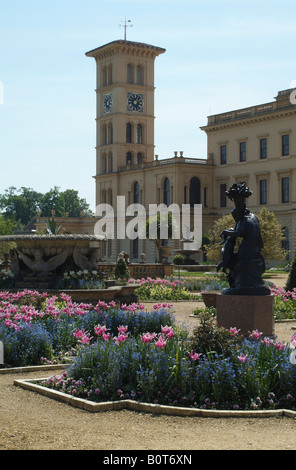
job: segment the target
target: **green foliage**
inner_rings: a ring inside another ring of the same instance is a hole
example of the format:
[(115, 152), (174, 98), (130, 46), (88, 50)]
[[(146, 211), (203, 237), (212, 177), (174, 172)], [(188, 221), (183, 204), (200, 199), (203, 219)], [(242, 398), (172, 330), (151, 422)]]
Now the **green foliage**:
[(46, 226), (47, 228), (47, 233), (52, 234), (58, 234), (61, 228), (61, 225), (57, 226), (56, 222), (55, 221), (53, 217), (52, 219), (48, 219)]
[(53, 189), (44, 194), (37, 192), (30, 188), (23, 187), (19, 189), (12, 187), (6, 189), (4, 193), (0, 195), (0, 209), (5, 219), (10, 221), (17, 222), (24, 226), (35, 220), (37, 212), (41, 210), (41, 216), (46, 217), (50, 217), (53, 209), (57, 217), (64, 216), (67, 211), (70, 217), (80, 217), (80, 211), (84, 211), (84, 215), (92, 215), (89, 206), (84, 199), (79, 198), (77, 191), (70, 189), (61, 192), (59, 188), (55, 186)]
[(221, 354), (225, 356), (232, 354), (235, 349), (242, 342), (242, 338), (238, 335), (233, 335), (230, 330), (221, 327), (217, 327), (215, 323), (215, 319), (210, 311), (206, 310), (199, 314), (200, 325), (195, 328), (190, 339), (190, 348), (193, 350), (203, 354), (207, 354), (209, 353), (217, 355)]
[[(283, 236), (281, 227), (274, 213), (269, 211), (264, 206), (257, 215), (260, 225), (261, 234), (263, 242), (263, 247), (262, 254), (266, 260), (284, 260), (286, 256), (286, 252), (282, 247)], [(221, 246), (220, 244), (221, 240), (220, 233), (223, 231), (235, 226), (235, 222), (231, 214), (228, 214), (215, 221), (213, 228), (209, 233), (209, 237), (210, 243), (205, 247), (207, 258), (213, 262), (218, 263), (221, 259)], [(237, 249), (241, 241), (238, 237), (236, 244), (235, 250)]]
[(130, 276), (129, 272), (125, 259), (122, 257), (120, 257), (117, 261), (114, 271), (114, 275), (115, 279), (127, 280)]
[(286, 286), (285, 285), (286, 290), (291, 291), (295, 288), (296, 288), (296, 253), (293, 258), (291, 268), (289, 273), (287, 281)]
[(182, 265), (184, 262), (185, 258), (182, 255), (178, 254), (180, 255), (175, 255), (173, 258), (173, 263), (178, 266)]

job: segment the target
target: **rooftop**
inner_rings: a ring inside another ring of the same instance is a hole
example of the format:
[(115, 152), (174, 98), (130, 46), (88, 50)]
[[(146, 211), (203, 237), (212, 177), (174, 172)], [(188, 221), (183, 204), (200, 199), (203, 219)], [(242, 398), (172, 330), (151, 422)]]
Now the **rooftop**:
[(231, 111), (214, 115), (208, 116), (208, 124), (200, 128), (205, 131), (209, 128), (215, 125), (228, 123), (253, 117), (262, 116), (274, 113), (280, 110), (296, 109), (296, 105), (291, 102), (290, 97), (291, 94), (294, 89), (293, 88), (285, 90), (279, 91), (277, 96), (275, 97), (275, 101), (258, 105)]

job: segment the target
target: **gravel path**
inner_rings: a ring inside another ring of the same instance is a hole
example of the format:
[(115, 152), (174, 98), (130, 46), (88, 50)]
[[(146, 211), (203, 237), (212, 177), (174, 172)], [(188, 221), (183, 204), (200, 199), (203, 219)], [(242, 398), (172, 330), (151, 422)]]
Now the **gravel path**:
[[(124, 410), (98, 413), (90, 413), (25, 390), (13, 385), (14, 379), (41, 377), (45, 375), (40, 372), (0, 375), (0, 450), (114, 450), (122, 451), (137, 450), (166, 451), (215, 450), (294, 450), (296, 446), (296, 420), (287, 417), (273, 418), (218, 418), (184, 417), (153, 415)], [(189, 316), (196, 307), (196, 302), (175, 302), (175, 310), (179, 321), (194, 325), (198, 320)], [(284, 322), (275, 324), (275, 332), (279, 340), (290, 341), (296, 322)]]

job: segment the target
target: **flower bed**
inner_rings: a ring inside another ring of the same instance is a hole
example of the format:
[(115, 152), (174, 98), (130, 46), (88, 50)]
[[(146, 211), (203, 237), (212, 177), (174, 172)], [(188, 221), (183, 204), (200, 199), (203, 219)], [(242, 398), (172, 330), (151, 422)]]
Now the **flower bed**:
[(6, 366), (20, 366), (53, 363), (70, 358), (70, 362), (63, 374), (51, 377), (41, 383), (45, 387), (64, 392), (72, 396), (98, 402), (114, 400), (132, 399), (148, 403), (204, 409), (225, 410), (251, 410), (296, 409), (296, 335), (292, 336), (290, 345), (260, 337), (260, 332), (255, 331), (246, 339), (241, 338), (235, 326), (228, 330), (217, 327), (210, 312), (200, 315), (200, 323), (191, 334), (175, 325), (171, 306), (163, 303), (155, 304), (150, 311), (145, 311), (142, 304), (123, 305), (119, 310), (114, 303), (99, 302), (96, 306), (74, 303), (68, 295), (62, 295), (61, 300), (31, 290), (13, 294), (8, 292), (0, 294), (0, 339), (4, 344)]
[(274, 297), (274, 316), (276, 320), (291, 319), (296, 319), (296, 287), (291, 291), (285, 291), (285, 289), (274, 286), (271, 290), (271, 293)]
[(179, 280), (175, 280), (163, 279), (160, 278), (156, 279), (146, 278), (148, 279), (140, 279), (136, 280), (132, 279), (129, 280), (130, 283), (136, 283), (141, 286), (135, 290), (135, 294), (138, 295), (141, 301), (150, 300), (168, 300), (172, 301), (181, 300), (188, 300), (192, 297), (186, 286), (183, 281)]
[(31, 365), (37, 365), (41, 363), (54, 363), (61, 362), (77, 353), (77, 349), (82, 345), (80, 339), (73, 335), (76, 330), (87, 330), (93, 337), (96, 325), (104, 323), (113, 335), (117, 330), (117, 326), (123, 323), (127, 325), (132, 334), (148, 330), (159, 332), (162, 324), (173, 324), (173, 313), (170, 307), (162, 308), (162, 304), (158, 304), (151, 311), (147, 312), (143, 304), (122, 305), (120, 309), (116, 307), (115, 302), (108, 303), (101, 301), (96, 305), (73, 302), (70, 296), (64, 294), (60, 295), (61, 301), (56, 297), (34, 291), (24, 291), (16, 293), (0, 292), (0, 340), (4, 343), (5, 366), (17, 367)]
[[(97, 340), (91, 345), (86, 332), (80, 333), (83, 343), (83, 334), (87, 336), (87, 346), (80, 350), (72, 365), (65, 372), (58, 376), (52, 376), (40, 385), (66, 393), (73, 396), (97, 402), (103, 401), (131, 399), (148, 403), (208, 409), (234, 410), (287, 408), (295, 410), (296, 367), (291, 358), (291, 346), (287, 346), (282, 343), (260, 338), (260, 333), (254, 331), (248, 340), (244, 340), (230, 351), (228, 357), (208, 351), (205, 355), (189, 349), (189, 341), (177, 335), (171, 327), (164, 327), (158, 335), (148, 333), (135, 336), (131, 335), (126, 327), (120, 326), (116, 335), (112, 336), (104, 328), (97, 331)], [(230, 335), (238, 335), (234, 328)], [(296, 337), (291, 343), (296, 344)]]

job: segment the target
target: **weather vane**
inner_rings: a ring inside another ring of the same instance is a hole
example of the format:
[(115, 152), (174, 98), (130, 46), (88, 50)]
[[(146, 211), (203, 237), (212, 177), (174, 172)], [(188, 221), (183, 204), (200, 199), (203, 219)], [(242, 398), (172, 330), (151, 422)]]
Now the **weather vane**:
[(120, 27), (123, 26), (124, 28), (124, 40), (126, 40), (126, 33), (127, 27), (132, 27), (132, 24), (129, 25), (128, 23), (131, 23), (131, 20), (126, 20), (126, 17), (124, 21), (122, 21), (120, 22), (125, 24), (121, 24), (119, 25)]

